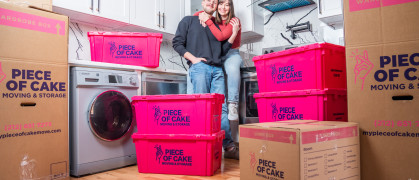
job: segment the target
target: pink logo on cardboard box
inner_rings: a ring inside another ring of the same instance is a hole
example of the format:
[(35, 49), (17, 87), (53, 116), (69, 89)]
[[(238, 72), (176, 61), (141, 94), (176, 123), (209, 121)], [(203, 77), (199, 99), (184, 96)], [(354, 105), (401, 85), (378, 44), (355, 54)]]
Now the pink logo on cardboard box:
[[(358, 129), (357, 125), (352, 127), (347, 127), (332, 129), (313, 131), (303, 132), (302, 135), (302, 141), (301, 139), (302, 144), (306, 144), (317, 143), (321, 142), (330, 141), (348, 138), (354, 137), (358, 136)], [(309, 124), (312, 125), (317, 125), (315, 124)]]
[(362, 83), (361, 90), (363, 90), (365, 79), (369, 73), (370, 73), (374, 66), (369, 59), (368, 55), (368, 51), (365, 50), (363, 54), (360, 54), (357, 49), (355, 52), (352, 52), (352, 56), (349, 57), (354, 58), (355, 61), (356, 59), (356, 64), (354, 68), (355, 80), (355, 84), (360, 83)]
[(39, 16), (21, 12), (9, 10), (8, 9), (0, 8), (0, 25), (3, 25), (13, 27), (30, 30), (43, 32), (47, 33), (56, 34), (64, 36), (65, 34), (65, 21), (62, 21), (54, 19)]
[(349, 0), (349, 8), (350, 12), (364, 10), (370, 9), (377, 8), (381, 7), (381, 0)]
[(349, 8), (350, 12), (351, 12), (370, 9), (383, 7), (388, 6), (396, 5), (401, 4), (412, 2), (419, 1), (419, 0), (349, 0)]
[(252, 173), (254, 173), (254, 170), (257, 162), (256, 161), (255, 153), (253, 152), (249, 152), (250, 159), (249, 164), (252, 170)]
[(388, 6), (402, 4), (412, 2), (419, 1), (419, 0), (382, 0), (382, 6)]
[(296, 133), (296, 132), (283, 131), (271, 130), (259, 129), (241, 128), (240, 131), (240, 137), (247, 138), (263, 140), (284, 143), (296, 144), (296, 139), (295, 141)]
[(0, 83), (6, 78), (6, 74), (4, 73), (2, 69), (1, 62), (0, 63)]

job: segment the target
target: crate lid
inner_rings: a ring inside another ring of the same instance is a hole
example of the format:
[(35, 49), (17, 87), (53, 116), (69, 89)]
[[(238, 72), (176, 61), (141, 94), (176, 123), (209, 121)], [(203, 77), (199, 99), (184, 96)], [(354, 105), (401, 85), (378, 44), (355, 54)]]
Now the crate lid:
[(139, 37), (162, 37), (162, 34), (158, 33), (151, 33), (133, 32), (110, 32), (96, 31), (92, 31), (94, 32), (89, 32), (86, 34), (90, 37), (91, 36), (115, 36), (122, 37), (120, 36), (127, 37), (134, 37), (132, 36)]
[(224, 130), (218, 131), (220, 132), (209, 134), (150, 134), (134, 133), (132, 136), (133, 140), (147, 139), (152, 140), (199, 140), (223, 140), (225, 136), (225, 132)]
[(142, 101), (157, 100), (161, 101), (162, 100), (180, 100), (207, 99), (219, 99), (224, 100), (224, 95), (215, 93), (209, 93), (207, 94), (183, 94), (163, 95), (148, 95), (134, 96), (132, 97), (132, 101)]
[(347, 95), (347, 91), (344, 89), (326, 89), (322, 90), (316, 89), (308, 89), (304, 90), (286, 91), (270, 92), (260, 93), (256, 93), (254, 94), (254, 98), (261, 98), (280, 97), (284, 97), (303, 96), (324, 95)]
[(320, 49), (332, 49), (332, 50), (344, 53), (345, 52), (345, 48), (344, 46), (336, 45), (328, 43), (316, 43), (308, 45), (307, 45), (291, 49), (275, 52), (258, 56), (256, 56), (251, 60), (256, 61), (263, 60), (280, 57), (281, 56), (285, 56), (289, 55), (303, 52), (311, 50)]

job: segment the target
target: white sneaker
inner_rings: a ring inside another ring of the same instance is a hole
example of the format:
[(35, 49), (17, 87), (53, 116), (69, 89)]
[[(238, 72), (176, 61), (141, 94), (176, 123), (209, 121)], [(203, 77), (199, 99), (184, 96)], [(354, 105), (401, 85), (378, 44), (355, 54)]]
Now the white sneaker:
[(228, 106), (228, 119), (231, 120), (238, 120), (239, 116), (238, 115), (238, 104), (236, 103), (229, 103)]

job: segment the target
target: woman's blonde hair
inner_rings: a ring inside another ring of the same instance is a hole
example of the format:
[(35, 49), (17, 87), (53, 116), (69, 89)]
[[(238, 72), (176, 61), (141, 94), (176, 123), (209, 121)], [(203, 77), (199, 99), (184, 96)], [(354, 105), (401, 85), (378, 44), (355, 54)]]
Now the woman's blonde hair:
[[(225, 2), (226, 1), (228, 1), (230, 8), (227, 19), (225, 24), (228, 24), (232, 18), (236, 17), (234, 11), (234, 9), (233, 0), (219, 0), (218, 5)], [(218, 7), (217, 5), (216, 16), (216, 23), (220, 24), (221, 22), (222, 24), (222, 20), (221, 16), (218, 11)]]

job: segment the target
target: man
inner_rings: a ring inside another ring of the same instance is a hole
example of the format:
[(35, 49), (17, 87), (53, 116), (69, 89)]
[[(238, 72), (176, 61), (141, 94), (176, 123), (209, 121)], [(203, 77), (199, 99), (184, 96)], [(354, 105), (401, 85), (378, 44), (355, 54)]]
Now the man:
[[(201, 24), (198, 16), (185, 16), (179, 23), (173, 42), (173, 48), (183, 57), (188, 60), (189, 70), (189, 75), (191, 79), (194, 93), (217, 93), (225, 95), (225, 85), (224, 74), (222, 69), (223, 61), (221, 57), (226, 54), (234, 42), (235, 36), (231, 36), (228, 41), (220, 42), (215, 38), (208, 27), (203, 27)], [(238, 148), (234, 143), (231, 137), (231, 132), (229, 122), (227, 118), (227, 107), (225, 103), (222, 106), (221, 128), (225, 131), (225, 138), (223, 141), (223, 146), (225, 150), (224, 158), (232, 158), (239, 159), (239, 154)], [(202, 0), (203, 11), (211, 16), (217, 8), (218, 0)]]

